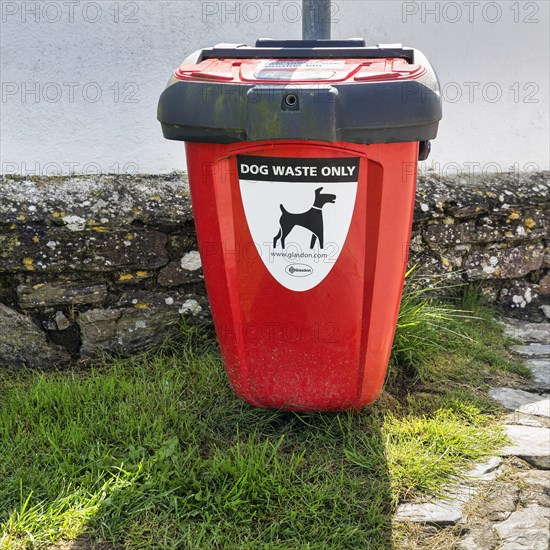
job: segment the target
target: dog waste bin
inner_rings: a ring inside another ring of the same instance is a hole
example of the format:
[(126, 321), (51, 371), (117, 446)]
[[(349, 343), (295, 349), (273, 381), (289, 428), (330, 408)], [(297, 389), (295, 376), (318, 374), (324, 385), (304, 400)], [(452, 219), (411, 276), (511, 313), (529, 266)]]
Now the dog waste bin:
[(258, 41), (255, 47), (224, 44), (194, 52), (174, 73), (159, 101), (158, 116), (166, 139), (186, 141), (189, 182), (201, 258), (215, 326), (230, 383), (235, 393), (256, 406), (297, 410), (339, 410), (359, 408), (376, 399), (382, 387), (393, 340), (406, 267), (414, 200), (418, 157), (427, 155), (429, 140), (436, 136), (441, 110), (437, 79), (428, 61), (419, 51), (399, 46), (366, 47), (363, 40), (342, 41)]

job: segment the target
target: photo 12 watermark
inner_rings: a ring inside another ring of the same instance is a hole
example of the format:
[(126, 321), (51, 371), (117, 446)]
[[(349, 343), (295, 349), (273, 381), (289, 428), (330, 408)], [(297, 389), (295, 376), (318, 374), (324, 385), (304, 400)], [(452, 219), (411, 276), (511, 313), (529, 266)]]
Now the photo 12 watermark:
[(473, 104), (477, 103), (494, 104), (502, 102), (512, 102), (518, 104), (540, 104), (541, 85), (535, 81), (528, 81), (524, 82), (516, 81), (501, 82), (493, 81), (451, 81), (439, 83), (434, 90), (425, 86), (419, 86), (417, 82), (412, 81), (403, 83), (401, 95), (403, 103), (420, 101), (424, 103), (435, 100), (450, 104), (465, 103)]
[(404, 1), (402, 5), (402, 23), (410, 23), (415, 21), (427, 24), (454, 24), (467, 22), (472, 24), (483, 22), (493, 24), (503, 22), (521, 24), (535, 24), (540, 23), (540, 6), (538, 2), (528, 1), (499, 2), (495, 1), (426, 1), (422, 2), (412, 1)]
[(1, 102), (5, 104), (14, 103), (29, 104), (48, 103), (53, 104), (62, 102), (71, 104), (76, 103), (86, 103), (91, 104), (108, 101), (117, 104), (139, 104), (139, 85), (135, 82), (115, 82), (111, 83), (87, 82), (56, 82), (52, 81), (46, 82), (31, 81), (23, 82), (7, 82), (2, 82), (1, 97)]
[(2, 23), (33, 24), (84, 23), (95, 24), (109, 22), (119, 24), (134, 24), (139, 23), (139, 2), (135, 1), (128, 2), (64, 0), (60, 1), (11, 1), (3, 0), (0, 2)]
[(444, 102), (451, 103), (466, 102), (471, 104), (479, 102), (493, 104), (502, 101), (511, 101), (514, 103), (535, 104), (539, 104), (539, 95), (541, 88), (539, 84), (533, 81), (523, 82), (502, 83), (493, 81), (487, 82), (474, 81), (460, 82), (451, 81), (441, 84), (441, 96)]
[[(523, 162), (518, 161), (505, 164), (493, 161), (484, 162), (474, 161), (467, 161), (457, 162), (453, 161), (445, 162), (438, 162), (434, 160), (418, 163), (418, 177), (434, 177), (461, 180), (462, 183), (475, 183), (477, 178), (492, 175), (506, 175), (508, 180), (519, 182), (522, 174), (527, 173), (536, 173), (542, 171), (539, 164), (531, 161)], [(408, 162), (402, 163), (402, 182), (407, 183), (412, 175), (416, 174), (416, 163)]]
[[(201, 5), (202, 9), (202, 23), (247, 23), (251, 24), (264, 22), (272, 24), (278, 22), (292, 24), (301, 22), (303, 17), (303, 7), (301, 1), (261, 0), (263, 1), (243, 1), (239, 2), (227, 1), (203, 1)], [(339, 15), (341, 6), (335, 2), (330, 2), (329, 11), (325, 12), (320, 11), (315, 13), (316, 18), (327, 18), (331, 24), (337, 24), (340, 20)], [(327, 22), (322, 19), (317, 22)]]
[(141, 173), (139, 164), (135, 161), (117, 162), (108, 165), (93, 161), (83, 163), (78, 161), (48, 162), (44, 163), (38, 162), (11, 162), (7, 161), (1, 163), (1, 174), (6, 177), (12, 176), (23, 177), (58, 177), (80, 175), (86, 176), (97, 175), (135, 175)]

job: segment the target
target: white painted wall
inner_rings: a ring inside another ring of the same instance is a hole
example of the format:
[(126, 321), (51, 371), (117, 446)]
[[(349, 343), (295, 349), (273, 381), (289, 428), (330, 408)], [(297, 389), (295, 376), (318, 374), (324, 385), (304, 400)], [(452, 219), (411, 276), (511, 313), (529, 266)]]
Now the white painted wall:
[[(257, 37), (300, 38), (301, 30), (297, 0), (267, 0), (214, 2), (191, 0), (166, 1), (66, 0), (17, 1), (1, 0), (1, 171), (28, 174), (93, 171), (164, 172), (184, 168), (183, 144), (164, 140), (156, 116), (157, 99), (173, 69), (193, 50), (220, 42), (244, 42), (252, 44)], [(549, 169), (549, 128), (549, 3), (545, 1), (443, 1), (433, 2), (342, 0), (335, 2), (333, 32), (335, 38), (364, 36), (369, 44), (398, 42), (421, 49), (437, 69), (446, 100), (439, 138), (434, 142), (429, 166), (447, 172), (489, 169)]]

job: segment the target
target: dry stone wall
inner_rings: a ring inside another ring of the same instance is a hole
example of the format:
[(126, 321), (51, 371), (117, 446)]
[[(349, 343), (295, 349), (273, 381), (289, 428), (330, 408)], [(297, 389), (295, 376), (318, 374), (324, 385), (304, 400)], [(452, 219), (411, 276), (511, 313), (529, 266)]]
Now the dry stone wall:
[(165, 176), (106, 176), (81, 178), (1, 179), (0, 229), (0, 366), (18, 367), (24, 364), (33, 367), (44, 367), (93, 358), (103, 351), (128, 355), (161, 343), (179, 330), (179, 321), (183, 314), (204, 320), (208, 310), (187, 185), (181, 173)]
[[(200, 321), (208, 319), (209, 313), (187, 184), (183, 173), (158, 176), (102, 176), (51, 178), (0, 177), (0, 367), (17, 368), (24, 366), (43, 368), (92, 359), (104, 352), (128, 355), (161, 343), (167, 338), (178, 333), (181, 316)], [(417, 264), (422, 272), (438, 274), (452, 281), (468, 281), (478, 283), (488, 300), (516, 315), (543, 319), (550, 290), (550, 256), (548, 251), (550, 178), (548, 172), (481, 177), (472, 181), (458, 178), (421, 177), (419, 182), (410, 262)]]
[(550, 255), (548, 246), (550, 227), (550, 180), (548, 172), (525, 174), (514, 173), (472, 178), (443, 178), (428, 176), (419, 181), (409, 262), (417, 263), (424, 272), (444, 275), (449, 281), (458, 282), (464, 281), (477, 284), (489, 302), (497, 304), (507, 310), (509, 314), (540, 320), (544, 319), (550, 293)]

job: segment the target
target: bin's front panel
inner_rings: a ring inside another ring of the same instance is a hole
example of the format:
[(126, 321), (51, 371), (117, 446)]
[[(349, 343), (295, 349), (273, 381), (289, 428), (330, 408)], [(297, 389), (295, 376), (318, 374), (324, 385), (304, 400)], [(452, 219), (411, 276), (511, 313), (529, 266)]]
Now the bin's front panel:
[(382, 386), (393, 338), (406, 265), (415, 188), (417, 143), (363, 146), (340, 143), (329, 145), (317, 142), (265, 142), (228, 145), (188, 143), (189, 175), (201, 255), (215, 324), (230, 381), (236, 393), (254, 404), (265, 407), (304, 410), (337, 410), (359, 407), (377, 398)]

